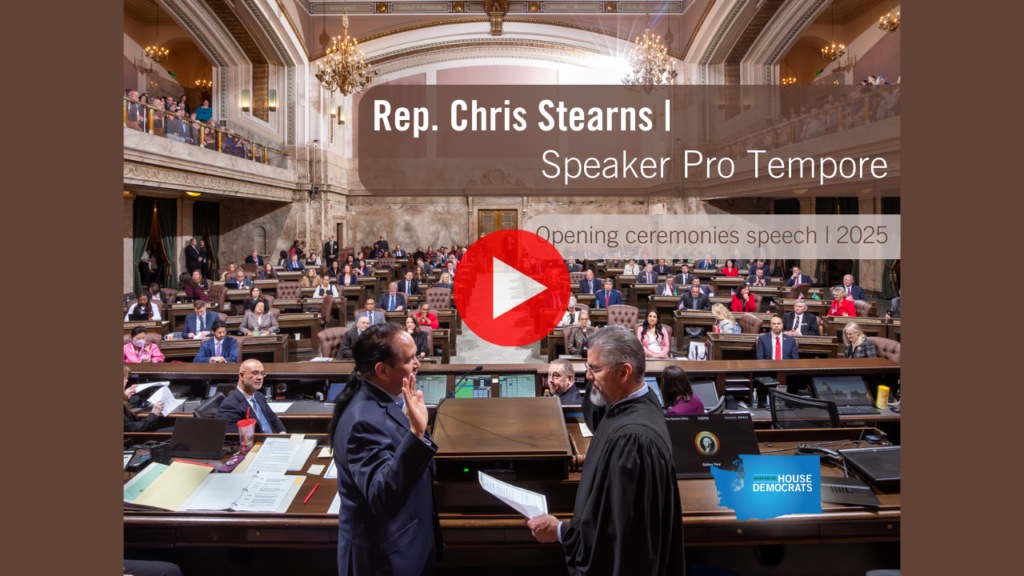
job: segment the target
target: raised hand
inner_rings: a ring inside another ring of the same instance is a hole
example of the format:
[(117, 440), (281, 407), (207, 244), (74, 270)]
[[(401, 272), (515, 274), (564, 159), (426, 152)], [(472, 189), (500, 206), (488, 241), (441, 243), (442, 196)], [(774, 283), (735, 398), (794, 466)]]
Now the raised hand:
[(403, 380), (403, 387), (402, 391), (405, 402), (407, 415), (409, 419), (411, 431), (419, 438), (422, 438), (426, 429), (428, 420), (428, 412), (424, 400), (422, 391), (415, 390), (415, 375), (412, 375)]

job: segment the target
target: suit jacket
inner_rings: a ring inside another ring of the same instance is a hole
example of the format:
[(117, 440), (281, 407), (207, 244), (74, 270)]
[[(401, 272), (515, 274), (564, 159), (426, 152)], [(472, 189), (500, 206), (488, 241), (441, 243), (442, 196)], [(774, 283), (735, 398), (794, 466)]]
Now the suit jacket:
[[(566, 347), (568, 354), (580, 354), (582, 349), (583, 339), (583, 329), (577, 325), (570, 330), (566, 343)], [(596, 330), (593, 326), (588, 326), (586, 332), (588, 340), (595, 334)]]
[[(769, 332), (759, 336), (757, 340), (757, 360), (768, 360), (773, 359), (772, 354), (772, 345), (771, 338), (774, 336)], [(780, 336), (782, 339), (782, 359), (799, 359), (797, 348), (796, 340), (784, 334)]]
[(404, 292), (409, 295), (419, 295), (419, 283), (414, 278), (410, 283), (411, 287), (407, 289), (406, 283), (407, 281), (403, 279), (403, 280), (398, 281), (398, 288), (399, 292)]
[[(668, 286), (667, 282), (662, 282), (657, 285), (654, 295), (659, 296), (663, 296)], [(677, 285), (673, 284), (671, 289), (674, 293), (672, 294), (675, 295), (678, 293), (678, 289)]]
[(396, 250), (392, 255), (396, 258), (405, 258), (408, 256), (408, 252), (404, 250)]
[(710, 260), (702, 260), (697, 263), (696, 268), (699, 269), (715, 269), (716, 267), (714, 261)]
[[(235, 363), (239, 362), (239, 358), (237, 342), (233, 337), (225, 336), (222, 346), (222, 354), (226, 362), (231, 363)], [(215, 338), (209, 338), (203, 342), (198, 352), (193, 361), (195, 363), (209, 363), (211, 357), (216, 357), (215, 350)]]
[[(748, 267), (748, 276), (752, 277), (756, 275), (756, 271), (758, 267), (756, 263)], [(770, 277), (770, 271), (767, 264), (760, 266), (763, 272), (763, 277), (767, 279)]]
[(251, 406), (246, 400), (241, 390), (236, 387), (224, 400), (215, 414), (215, 419), (228, 420), (227, 433), (238, 433), (237, 422), (245, 419), (248, 410), (252, 419), (256, 420), (255, 433), (285, 433), (285, 428), (281, 420), (271, 409), (267, 403), (264, 394), (258, 392), (253, 397), (273, 430), (264, 430), (255, 415), (251, 413)]
[[(820, 332), (818, 326), (818, 319), (816, 315), (809, 312), (804, 312), (799, 330), (802, 335), (811, 335), (820, 336)], [(788, 331), (792, 329), (796, 317), (795, 313), (791, 311), (786, 313), (783, 317), (783, 327), (784, 331)]]
[(199, 318), (197, 314), (193, 313), (186, 316), (184, 326), (182, 333), (186, 338), (190, 334), (196, 334), (202, 331), (207, 331), (212, 332), (212, 327), (213, 323), (219, 320), (218, 314), (207, 310), (204, 315), (204, 326), (203, 330), (200, 330), (199, 323)]
[(264, 267), (264, 261), (262, 257), (258, 255), (255, 261), (251, 255), (247, 256), (245, 262), (251, 264), (255, 264), (259, 267)]
[(325, 242), (323, 249), (323, 253), (326, 261), (330, 261), (332, 259), (336, 259), (339, 253), (339, 248), (337, 242)]
[(685, 274), (681, 273), (676, 275), (674, 279), (676, 286), (688, 286), (691, 284), (694, 277), (693, 273), (687, 273)]
[(653, 271), (649, 273), (645, 271), (641, 271), (636, 278), (636, 283), (647, 284), (658, 284), (658, 277), (657, 272)]
[(378, 251), (382, 253), (385, 251), (389, 250), (389, 245), (387, 240), (380, 240), (374, 244)]
[(360, 335), (357, 328), (353, 327), (344, 334), (335, 359), (347, 361), (353, 361), (354, 359), (352, 348)]
[(601, 290), (602, 283), (600, 279), (595, 278), (591, 281), (589, 281), (585, 278), (580, 281), (578, 293), (583, 294), (591, 294)]
[[(622, 300), (621, 293), (618, 291), (613, 289), (608, 296), (608, 306), (613, 305), (622, 305)], [(602, 289), (597, 292), (595, 296), (596, 309), (606, 309), (605, 296), (605, 291)]]
[(437, 447), (426, 432), (422, 440), (411, 433), (409, 420), (389, 395), (365, 379), (338, 421), (333, 448), (341, 506), (338, 517), (338, 576), (409, 575), (432, 574), (435, 562), (443, 557), (444, 549), (433, 491), (434, 457)]
[[(849, 290), (852, 294), (854, 300), (866, 300), (866, 298), (862, 288), (856, 285), (851, 285)], [(845, 285), (839, 285), (840, 288), (846, 289)]]
[(353, 272), (346, 281), (345, 274), (339, 274), (337, 277), (337, 284), (341, 286), (354, 286), (358, 285), (358, 279), (359, 277), (357, 273)]
[(297, 261), (293, 262), (290, 259), (285, 266), (285, 270), (287, 271), (300, 270), (304, 270), (305, 268), (301, 261)]
[[(753, 286), (757, 285), (758, 279), (755, 274), (750, 276), (748, 276), (747, 283), (749, 286)], [(770, 286), (770, 281), (767, 275), (764, 275), (760, 280), (763, 282), (759, 285)]]
[(197, 248), (190, 244), (185, 246), (186, 267), (189, 271), (200, 268), (201, 264), (199, 260), (200, 254)]
[(575, 264), (571, 266), (567, 266), (568, 271), (571, 272), (582, 272), (582, 268), (579, 264)]
[(799, 284), (813, 284), (812, 280), (810, 276), (803, 274), (801, 274), (798, 279), (791, 277), (785, 286), (791, 287), (795, 286)]
[(376, 309), (371, 312), (367, 311), (364, 309), (356, 314), (355, 320), (358, 322), (359, 317), (369, 314), (370, 324), (372, 326), (385, 323), (384, 313), (377, 309)]
[[(677, 309), (692, 310), (694, 309), (694, 304), (692, 295), (690, 291), (687, 291), (680, 299), (677, 303)], [(707, 296), (703, 292), (699, 293), (696, 305), (696, 309), (702, 311), (706, 311), (711, 309), (710, 301)]]
[[(237, 284), (239, 289), (251, 289), (253, 285), (252, 280), (247, 277)], [(224, 283), (231, 282), (237, 282), (237, 278), (228, 278)]]
[(901, 297), (895, 297), (891, 302), (889, 313), (891, 318), (899, 318), (901, 310)]
[(257, 324), (256, 314), (248, 310), (244, 316), (240, 325), (239, 329), (244, 335), (248, 335), (253, 331), (258, 330), (262, 333), (267, 332), (275, 334), (279, 333), (279, 325), (273, 314), (269, 312), (265, 312), (262, 316), (262, 324)]
[[(385, 293), (380, 296), (378, 303), (378, 307), (382, 310), (386, 311), (389, 310), (391, 297), (390, 293)], [(396, 311), (399, 307), (406, 308), (406, 303), (405, 298), (401, 293), (396, 293), (394, 299), (395, 297), (394, 307)]]
[(668, 274), (671, 272), (671, 268), (667, 265), (655, 265), (654, 268), (654, 272), (658, 274)]
[(425, 356), (433, 356), (433, 351), (430, 349), (428, 341), (428, 333), (422, 330), (413, 336), (417, 349), (417, 356), (421, 353), (425, 354)]

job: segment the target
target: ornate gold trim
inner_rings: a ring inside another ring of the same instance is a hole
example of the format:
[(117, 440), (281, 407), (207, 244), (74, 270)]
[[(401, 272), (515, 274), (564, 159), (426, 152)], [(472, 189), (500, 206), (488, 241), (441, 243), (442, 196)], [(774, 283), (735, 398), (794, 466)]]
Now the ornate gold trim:
[(310, 59), (310, 53), (304, 42), (302, 34), (298, 31), (297, 27), (291, 17), (281, 0), (275, 0), (275, 1), (299, 42), (308, 60)]
[(712, 7), (716, 3), (712, 0), (708, 4), (687, 44), (679, 58), (681, 60), (688, 52), (696, 37), (704, 23)]

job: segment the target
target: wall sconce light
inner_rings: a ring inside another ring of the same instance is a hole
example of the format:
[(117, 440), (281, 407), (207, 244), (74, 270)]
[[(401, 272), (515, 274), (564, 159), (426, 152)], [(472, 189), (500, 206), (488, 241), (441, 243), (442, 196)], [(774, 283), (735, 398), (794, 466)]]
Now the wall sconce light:
[(250, 95), (250, 89), (241, 89), (241, 109), (247, 113), (250, 109), (250, 102), (251, 104)]
[(345, 125), (345, 108), (343, 104), (337, 106), (337, 120), (339, 125)]
[(196, 197), (200, 196), (200, 193), (196, 192), (188, 191), (186, 191), (185, 194), (191, 197)]
[(269, 111), (276, 111), (278, 105), (276, 89), (270, 89), (268, 96), (268, 107)]
[(329, 113), (331, 118), (335, 118), (337, 113), (335, 98), (332, 96), (330, 100), (329, 109)]

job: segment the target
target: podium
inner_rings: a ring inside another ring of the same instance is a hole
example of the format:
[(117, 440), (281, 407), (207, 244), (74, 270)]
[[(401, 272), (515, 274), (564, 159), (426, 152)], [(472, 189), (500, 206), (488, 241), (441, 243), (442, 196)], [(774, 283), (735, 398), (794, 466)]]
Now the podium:
[(568, 478), (573, 453), (560, 402), (556, 397), (543, 398), (450, 398), (441, 403), (436, 413), (433, 438), (439, 448), (435, 458), (438, 482), (477, 482), (477, 472), (482, 471), (502, 480), (521, 481), (560, 481)]

